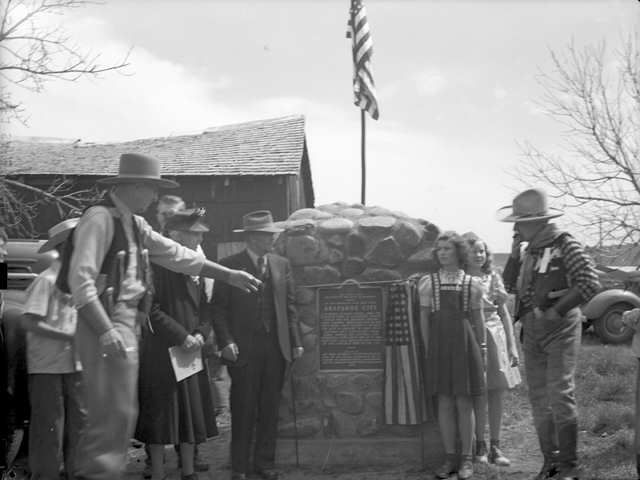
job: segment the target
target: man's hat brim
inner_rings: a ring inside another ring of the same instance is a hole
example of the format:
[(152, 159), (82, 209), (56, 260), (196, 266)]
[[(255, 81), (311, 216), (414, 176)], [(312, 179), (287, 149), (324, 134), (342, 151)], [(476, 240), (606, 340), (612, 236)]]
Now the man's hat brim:
[(205, 233), (211, 230), (205, 225), (199, 222), (190, 225), (181, 224), (173, 225), (168, 225), (164, 228), (168, 231), (180, 231), (184, 232)]
[(236, 233), (247, 233), (256, 232), (275, 233), (279, 233), (285, 230), (274, 225), (270, 226), (265, 226), (252, 228), (242, 229), (234, 229), (233, 232)]
[(236, 229), (232, 232), (237, 233), (247, 233), (256, 232), (273, 233), (277, 233), (284, 232), (284, 228), (272, 227), (260, 227), (256, 228), (247, 228), (249, 229), (240, 228)]
[(115, 176), (111, 177), (102, 178), (97, 180), (98, 183), (110, 185), (114, 184), (125, 183), (152, 183), (161, 188), (176, 188), (180, 186), (177, 182), (170, 180), (162, 178), (152, 178), (145, 176)]
[(518, 223), (552, 219), (562, 216), (565, 213), (555, 208), (549, 208), (547, 214), (529, 215), (520, 215), (514, 214), (512, 205), (511, 205), (500, 208), (497, 212), (497, 217), (499, 221), (504, 222)]

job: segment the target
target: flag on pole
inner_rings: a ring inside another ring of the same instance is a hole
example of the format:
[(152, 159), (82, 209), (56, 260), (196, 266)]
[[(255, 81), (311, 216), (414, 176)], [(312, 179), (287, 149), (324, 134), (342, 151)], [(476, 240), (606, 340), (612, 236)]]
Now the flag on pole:
[(419, 362), (420, 357), (417, 343), (418, 331), (415, 324), (413, 302), (412, 287), (409, 281), (391, 285), (388, 289), (385, 346), (384, 408), (385, 418), (385, 423), (409, 425), (421, 423), (426, 420), (426, 406), (423, 388), (423, 382)]
[(354, 91), (354, 104), (362, 110), (367, 111), (373, 119), (378, 119), (379, 113), (374, 80), (372, 75), (371, 62), (373, 51), (371, 34), (366, 14), (366, 10), (363, 4), (362, 0), (351, 0), (350, 17), (348, 23), (347, 38), (351, 38), (354, 69), (353, 87)]

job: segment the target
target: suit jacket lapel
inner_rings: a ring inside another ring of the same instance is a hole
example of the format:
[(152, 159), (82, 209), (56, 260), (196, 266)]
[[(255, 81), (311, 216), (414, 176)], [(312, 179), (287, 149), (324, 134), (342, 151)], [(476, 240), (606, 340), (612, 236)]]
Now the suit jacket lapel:
[(282, 283), (282, 270), (277, 262), (271, 254), (267, 254), (267, 263), (269, 271), (270, 276), (272, 280), (272, 285), (274, 289), (279, 289)]

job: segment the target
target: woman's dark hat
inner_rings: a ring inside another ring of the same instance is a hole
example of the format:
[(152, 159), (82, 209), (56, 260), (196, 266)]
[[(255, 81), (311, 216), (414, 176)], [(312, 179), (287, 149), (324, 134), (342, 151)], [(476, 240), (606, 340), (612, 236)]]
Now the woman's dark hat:
[(253, 232), (259, 232), (278, 233), (283, 231), (283, 229), (278, 227), (274, 222), (271, 212), (267, 210), (261, 210), (257, 211), (251, 212), (243, 216), (243, 229), (234, 229), (233, 232), (242, 232), (246, 233)]
[(547, 193), (540, 189), (529, 189), (517, 195), (514, 199), (511, 206), (506, 206), (499, 209), (497, 213), (498, 220), (504, 222), (528, 222), (555, 218), (563, 215), (563, 211), (548, 207)]
[(119, 170), (117, 176), (103, 178), (98, 180), (99, 183), (106, 184), (131, 183), (134, 182), (147, 182), (152, 183), (162, 188), (175, 188), (179, 186), (177, 182), (170, 180), (161, 178), (160, 173), (160, 163), (158, 159), (146, 155), (135, 153), (125, 153), (120, 156)]
[(202, 232), (209, 232), (210, 230), (203, 220), (206, 214), (206, 210), (202, 207), (197, 209), (186, 209), (177, 211), (167, 219), (165, 230), (170, 231)]

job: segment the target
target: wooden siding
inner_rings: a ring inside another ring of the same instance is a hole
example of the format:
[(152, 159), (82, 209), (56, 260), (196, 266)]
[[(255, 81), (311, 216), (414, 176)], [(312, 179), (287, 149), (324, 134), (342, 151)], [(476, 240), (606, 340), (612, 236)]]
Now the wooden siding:
[[(286, 219), (294, 210), (314, 206), (305, 203), (303, 197), (294, 193), (300, 190), (301, 177), (290, 175), (282, 176), (250, 176), (206, 177), (198, 176), (176, 177), (181, 187), (174, 189), (161, 191), (160, 195), (167, 193), (177, 195), (184, 199), (188, 207), (202, 206), (207, 209), (206, 223), (211, 227), (211, 232), (205, 234), (203, 249), (208, 257), (214, 259), (218, 258), (219, 244), (242, 241), (240, 235), (232, 231), (241, 227), (243, 215), (251, 211), (265, 209), (270, 210), (277, 221)], [(47, 229), (61, 220), (54, 205), (42, 205), (34, 221), (40, 238), (46, 238)], [(51, 175), (33, 175), (23, 178), (31, 185), (45, 188), (55, 179)], [(91, 188), (98, 177), (75, 177), (74, 189)], [(150, 222), (155, 223), (155, 204), (144, 215)], [(224, 246), (221, 251), (227, 253)]]

